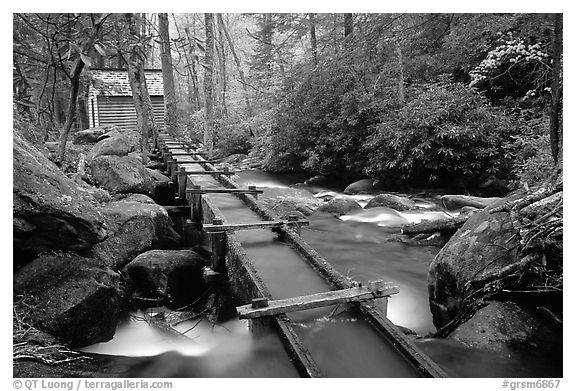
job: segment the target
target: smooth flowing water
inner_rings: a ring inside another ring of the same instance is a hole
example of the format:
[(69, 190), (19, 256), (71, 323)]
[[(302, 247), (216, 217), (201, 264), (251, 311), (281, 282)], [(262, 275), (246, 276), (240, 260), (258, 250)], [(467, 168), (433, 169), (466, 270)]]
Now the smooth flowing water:
[[(288, 313), (288, 317), (295, 323), (295, 329), (326, 376), (341, 377), (411, 377), (418, 376), (417, 371), (407, 363), (383, 337), (363, 320), (358, 319), (344, 311), (339, 312), (337, 316), (331, 316), (334, 307)], [(327, 291), (332, 289), (290, 246), (278, 240), (271, 230), (240, 231), (236, 234), (258, 273), (274, 298), (279, 299)], [(211, 201), (222, 211), (228, 223), (246, 223), (260, 221), (259, 217), (234, 196), (220, 194), (210, 196)], [(214, 179), (208, 177), (198, 178), (197, 183), (204, 187), (220, 186)]]
[[(439, 247), (407, 245), (399, 242), (396, 234), (390, 232), (401, 225), (426, 219), (446, 218), (446, 214), (438, 209), (433, 202), (420, 201), (425, 209), (421, 211), (398, 212), (389, 208), (381, 207), (359, 210), (337, 219), (328, 214), (316, 213), (309, 217), (310, 225), (302, 228), (301, 235), (306, 242), (326, 259), (343, 275), (357, 281), (363, 282), (382, 279), (393, 282), (400, 287), (400, 293), (389, 299), (388, 310), (388, 317), (394, 323), (411, 329), (420, 334), (435, 331), (428, 303), (427, 278), (428, 266), (438, 252)], [(241, 172), (238, 182), (244, 185), (249, 183), (261, 187), (287, 186), (286, 180), (293, 177), (274, 182), (275, 176), (259, 171)], [(347, 196), (340, 192), (338, 187), (329, 189), (317, 187), (310, 188), (320, 197), (327, 196), (350, 197), (364, 205), (373, 196), (367, 195)]]
[[(393, 282), (399, 286), (400, 293), (391, 297), (388, 306), (388, 317), (395, 324), (407, 327), (421, 335), (435, 331), (428, 303), (427, 278), (428, 266), (440, 249), (435, 246), (415, 246), (398, 242), (398, 229), (400, 225), (421, 220), (443, 219), (447, 216), (435, 199), (420, 199), (416, 202), (423, 210), (398, 212), (389, 208), (381, 207), (357, 210), (337, 219), (328, 214), (316, 213), (309, 217), (310, 225), (302, 228), (301, 234), (305, 241), (316, 250), (342, 274), (358, 281), (382, 279)], [(526, 355), (516, 351), (493, 352), (470, 348), (454, 340), (447, 340), (423, 338), (413, 342), (444, 369), (452, 377), (557, 377), (562, 376), (561, 354), (559, 360), (550, 360), (549, 356)], [(273, 175), (260, 171), (241, 172), (238, 183), (267, 187), (286, 187), (296, 178)], [(298, 190), (307, 189), (319, 197), (339, 197), (352, 198), (364, 206), (372, 196), (363, 195), (349, 196), (342, 193), (342, 187), (336, 186), (328, 188), (315, 186), (309, 187), (298, 186)], [(325, 354), (336, 354), (328, 350)], [(452, 211), (449, 216), (456, 216)]]
[[(319, 213), (310, 216), (310, 226), (302, 228), (302, 237), (343, 275), (362, 282), (381, 279), (393, 282), (400, 287), (400, 292), (389, 300), (388, 317), (395, 324), (407, 327), (422, 335), (434, 330), (428, 305), (427, 276), (428, 265), (439, 251), (439, 247), (406, 245), (398, 241), (395, 228), (407, 222), (446, 217), (433, 201), (421, 200), (424, 210), (416, 212), (397, 212), (387, 208), (360, 210), (337, 219), (330, 215)], [(234, 320), (215, 327), (205, 322), (181, 323), (177, 329), (192, 339), (186, 340), (159, 331), (135, 319), (120, 327), (113, 341), (88, 347), (85, 351), (130, 356), (152, 356), (166, 352), (179, 352), (177, 356), (158, 356), (158, 366), (179, 367), (181, 376), (220, 377), (275, 377), (292, 377), (298, 375), (275, 333), (254, 341), (244, 321)], [(335, 307), (289, 313), (296, 331), (326, 375), (336, 377), (412, 377), (418, 375), (375, 330), (344, 307), (333, 311)], [(270, 230), (238, 231), (237, 236), (272, 295), (277, 299), (325, 291), (331, 289), (289, 246), (278, 240)], [(481, 377), (518, 376), (533, 376), (535, 367), (541, 376), (554, 372), (555, 364), (536, 359), (528, 360), (511, 352), (497, 354), (471, 349), (457, 342), (422, 339), (416, 341), (417, 345), (453, 376)], [(228, 223), (260, 221), (258, 217), (233, 196), (211, 194), (210, 199), (224, 214)], [(245, 171), (236, 180), (241, 186), (254, 185), (261, 187), (287, 187), (303, 178), (270, 175), (259, 171)], [(339, 188), (314, 188), (309, 189), (318, 195), (344, 196)], [(204, 187), (221, 187), (212, 177), (197, 176), (194, 181)], [(363, 205), (371, 196), (352, 196)]]

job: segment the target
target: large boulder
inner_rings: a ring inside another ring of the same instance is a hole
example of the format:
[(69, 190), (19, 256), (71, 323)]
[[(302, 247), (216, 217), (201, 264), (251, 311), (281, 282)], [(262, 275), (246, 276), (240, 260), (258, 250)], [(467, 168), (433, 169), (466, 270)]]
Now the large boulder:
[(90, 128), (83, 130), (78, 131), (73, 134), (73, 144), (94, 144), (98, 142), (100, 137), (109, 132), (120, 129), (113, 125), (111, 126), (103, 126)]
[(79, 185), (78, 190), (85, 193), (90, 194), (97, 202), (101, 203), (106, 203), (111, 202), (112, 198), (110, 194), (107, 190), (95, 187), (88, 184), (84, 180), (80, 174), (76, 173), (71, 175), (70, 177), (75, 183)]
[(91, 165), (93, 179), (99, 186), (113, 193), (139, 193), (153, 196), (155, 191), (156, 183), (150, 172), (138, 159), (128, 156), (112, 156), (99, 156), (92, 160)]
[(476, 312), (471, 319), (461, 325), (450, 334), (450, 338), (454, 339), (474, 348), (500, 351), (511, 348), (532, 349), (539, 351), (556, 349), (562, 345), (562, 329), (551, 321), (513, 302), (502, 302), (494, 301)]
[(84, 250), (101, 241), (106, 237), (104, 218), (97, 208), (98, 203), (89, 192), (82, 191), (76, 183), (70, 179), (38, 150), (22, 138), (18, 133), (14, 131), (13, 142), (13, 225), (14, 261), (16, 265), (24, 263), (40, 252), (52, 250)]
[(94, 145), (88, 154), (86, 158), (88, 163), (92, 162), (96, 157), (101, 156), (107, 156), (111, 155), (116, 156), (126, 156), (134, 149), (134, 145), (132, 145), (127, 137), (120, 133), (110, 137), (103, 138)]
[(137, 298), (145, 298), (156, 302), (160, 305), (171, 305), (179, 307), (190, 303), (197, 299), (204, 293), (206, 286), (201, 269), (209, 263), (196, 253), (190, 250), (151, 250), (139, 255), (124, 267), (123, 272), (128, 278), (128, 282), (133, 291), (133, 296)]
[(322, 205), (316, 210), (319, 212), (323, 212), (332, 214), (338, 217), (346, 214), (352, 211), (357, 209), (361, 209), (361, 206), (355, 200), (346, 198), (335, 198)]
[(307, 216), (312, 214), (318, 207), (321, 203), (321, 201), (317, 199), (308, 191), (304, 189), (290, 188), (265, 187), (263, 190), (263, 194), (259, 196), (258, 200), (267, 207), (273, 210), (280, 216), (285, 216), (299, 212)]
[[(486, 209), (473, 215), (453, 236), (437, 255), (429, 266), (428, 277), (429, 300), (434, 324), (438, 329), (454, 318), (460, 311), (462, 302), (474, 286), (477, 286), (503, 268), (516, 262), (519, 242), (517, 230), (514, 228), (508, 212), (489, 213)], [(495, 207), (518, 196), (498, 202), (492, 206)]]
[(123, 288), (120, 275), (102, 265), (100, 261), (71, 254), (51, 254), (42, 255), (26, 265), (16, 272), (13, 279), (13, 287), (15, 295), (22, 295), (29, 311), (28, 316), (37, 328), (58, 337), (74, 346), (83, 346), (110, 340), (113, 336), (121, 313), (123, 294)]
[(373, 185), (375, 181), (372, 179), (362, 179), (351, 184), (345, 188), (344, 193), (347, 194), (363, 194), (372, 193), (375, 189)]
[(416, 208), (416, 203), (410, 199), (406, 197), (402, 197), (392, 194), (380, 194), (373, 198), (366, 204), (365, 208), (382, 207), (382, 206), (391, 208), (400, 211), (408, 210)]
[(241, 153), (237, 153), (228, 156), (221, 161), (222, 164), (237, 164), (242, 162), (243, 160), (248, 158), (248, 155)]
[(164, 208), (154, 203), (153, 199), (141, 194), (134, 194), (123, 199), (111, 202), (102, 207), (102, 212), (106, 219), (111, 232), (108, 238), (90, 249), (92, 256), (102, 260), (114, 270), (118, 270), (142, 252), (153, 249), (174, 249), (180, 246), (180, 237), (173, 227), (172, 222)]
[(141, 136), (139, 132), (135, 129), (114, 127), (115, 128), (107, 132), (98, 138), (98, 142), (108, 138), (115, 139), (113, 138), (121, 137), (127, 140), (129, 145), (132, 147), (131, 150), (137, 149), (140, 144)]
[(150, 175), (152, 179), (156, 185), (165, 186), (170, 182), (170, 178), (160, 172), (159, 170), (155, 169), (151, 169), (147, 167), (146, 166), (146, 170)]
[(325, 185), (329, 183), (330, 181), (331, 180), (327, 177), (323, 175), (319, 174), (312, 177), (308, 179), (304, 182), (304, 184), (309, 186), (320, 185)]

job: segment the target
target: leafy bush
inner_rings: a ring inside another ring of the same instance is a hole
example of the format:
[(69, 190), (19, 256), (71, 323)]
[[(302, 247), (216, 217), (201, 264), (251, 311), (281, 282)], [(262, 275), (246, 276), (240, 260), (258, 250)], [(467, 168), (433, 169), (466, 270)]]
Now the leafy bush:
[(252, 146), (251, 141), (252, 137), (248, 129), (240, 128), (235, 125), (227, 125), (216, 128), (218, 129), (215, 135), (215, 148), (218, 150), (217, 157), (225, 157), (230, 155), (239, 153), (246, 154), (251, 150)]
[(507, 98), (516, 98), (529, 99), (539, 96), (546, 95), (549, 91), (550, 56), (544, 51), (542, 43), (527, 44), (523, 39), (515, 39), (510, 36), (505, 42), (489, 52), (485, 58), (470, 72), (471, 80), (470, 85), (486, 93), (489, 98), (497, 101)]
[(189, 116), (189, 120), (185, 125), (187, 128), (189, 137), (189, 141), (196, 143), (203, 143), (203, 136), (205, 125), (205, 110), (201, 108), (201, 110), (194, 112)]
[(265, 168), (271, 171), (306, 171), (325, 174), (352, 175), (359, 175), (362, 171), (364, 159), (360, 152), (361, 147), (369, 133), (368, 129), (373, 125), (386, 105), (376, 99), (366, 87), (363, 78), (348, 69), (349, 65), (343, 62), (328, 64), (321, 70), (300, 74), (298, 79), (293, 81), (278, 109), (273, 125), (269, 134), (271, 145)]
[(548, 131), (549, 129), (549, 120), (547, 116), (538, 116), (540, 117), (526, 119), (520, 118), (515, 119), (515, 123), (521, 126), (521, 131), (518, 135), (514, 136), (510, 146), (514, 151), (515, 156), (514, 160), (513, 173), (519, 181), (531, 187), (538, 185), (545, 181), (552, 172), (554, 167), (551, 150)]
[(513, 128), (503, 113), (490, 107), (482, 96), (469, 87), (462, 84), (452, 83), (450, 84), (431, 84), (417, 97), (404, 106), (396, 116), (386, 118), (375, 127), (375, 131), (366, 145), (364, 150), (369, 157), (366, 173), (375, 177), (398, 177), (413, 183), (431, 183), (450, 185), (459, 180), (477, 183), (483, 178), (492, 175), (505, 178), (510, 171), (513, 155), (507, 147)]

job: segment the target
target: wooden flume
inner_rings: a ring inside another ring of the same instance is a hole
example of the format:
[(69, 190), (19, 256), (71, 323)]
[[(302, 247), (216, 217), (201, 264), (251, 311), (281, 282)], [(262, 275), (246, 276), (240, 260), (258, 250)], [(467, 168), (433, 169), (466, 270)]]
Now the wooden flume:
[[(388, 339), (402, 357), (410, 363), (424, 377), (447, 377), (446, 373), (420, 350), (395, 326), (385, 317), (388, 297), (398, 292), (398, 288), (391, 284), (380, 281), (371, 282), (365, 287), (351, 287), (349, 283), (299, 237), (300, 227), (308, 224), (308, 220), (302, 220), (295, 216), (290, 216), (285, 220), (279, 220), (256, 202), (256, 196), (262, 192), (254, 188), (240, 189), (228, 176), (233, 172), (225, 170), (215, 170), (209, 165), (202, 171), (185, 167), (188, 163), (211, 164), (211, 160), (202, 160), (203, 153), (197, 153), (192, 146), (179, 143), (167, 135), (159, 135), (158, 140), (158, 150), (167, 167), (168, 172), (178, 190), (177, 205), (173, 211), (180, 214), (190, 212), (188, 224), (194, 227), (199, 234), (208, 235), (212, 251), (211, 266), (203, 271), (206, 281), (221, 281), (227, 277), (229, 267), (233, 267), (235, 273), (241, 272), (246, 282), (256, 293), (251, 299), (244, 297), (244, 301), (253, 303), (237, 308), (250, 307), (250, 311), (261, 311), (262, 316), (250, 318), (250, 329), (256, 335), (276, 330), (295, 366), (304, 377), (323, 377), (322, 371), (294, 330), (285, 312), (350, 302), (357, 306), (359, 314)], [(282, 300), (272, 300), (269, 291), (257, 275), (236, 237), (234, 232), (245, 229), (273, 229), (316, 270), (337, 289), (333, 291), (287, 299)], [(212, 203), (207, 194), (234, 194), (266, 221), (255, 223), (228, 224), (220, 211)], [(195, 175), (212, 175), (222, 184), (222, 188), (210, 189), (199, 187), (194, 182)]]

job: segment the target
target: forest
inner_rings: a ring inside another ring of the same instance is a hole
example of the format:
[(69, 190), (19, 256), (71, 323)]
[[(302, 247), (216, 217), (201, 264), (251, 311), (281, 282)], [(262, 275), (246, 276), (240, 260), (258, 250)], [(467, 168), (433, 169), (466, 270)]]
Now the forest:
[[(218, 159), (238, 152), (261, 157), (264, 169), (273, 172), (302, 172), (325, 175), (348, 181), (368, 176), (385, 181), (387, 188), (445, 186), (450, 184), (469, 191), (494, 178), (508, 191), (541, 183), (561, 157), (562, 41), (562, 17), (556, 14), (267, 14), (13, 14), (13, 76), (14, 120), (29, 125), (34, 141), (60, 141), (60, 150), (54, 161), (64, 161), (65, 140), (71, 132), (88, 128), (87, 101), (91, 69), (124, 67), (130, 73), (133, 91), (147, 92), (138, 82), (144, 68), (163, 68), (166, 111), (166, 132), (204, 145)], [(143, 98), (141, 132), (150, 136), (161, 131), (147, 113)]]
[(563, 13), (13, 13), (13, 372), (15, 377), (505, 377), (563, 377)]

